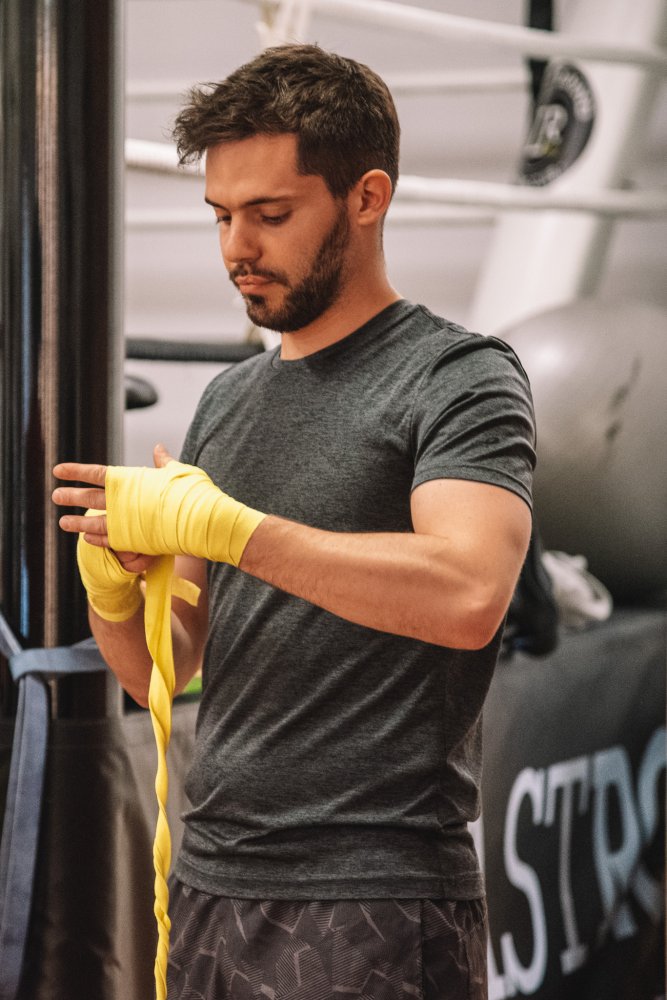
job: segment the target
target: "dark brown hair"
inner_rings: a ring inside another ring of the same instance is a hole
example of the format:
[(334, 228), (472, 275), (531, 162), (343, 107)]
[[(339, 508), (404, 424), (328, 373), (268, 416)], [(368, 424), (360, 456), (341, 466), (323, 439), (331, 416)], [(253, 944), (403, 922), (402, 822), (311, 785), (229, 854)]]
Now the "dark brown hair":
[(301, 173), (321, 175), (334, 197), (344, 197), (364, 173), (371, 169), (382, 169), (389, 175), (394, 189), (397, 181), (400, 130), (395, 107), (387, 85), (368, 67), (351, 59), (327, 52), (314, 45), (283, 45), (266, 50), (219, 83), (194, 88), (189, 95), (189, 101), (176, 118), (173, 133), (181, 164), (199, 159), (208, 147), (227, 141), (239, 140), (257, 135), (295, 134), (298, 139), (298, 168)]

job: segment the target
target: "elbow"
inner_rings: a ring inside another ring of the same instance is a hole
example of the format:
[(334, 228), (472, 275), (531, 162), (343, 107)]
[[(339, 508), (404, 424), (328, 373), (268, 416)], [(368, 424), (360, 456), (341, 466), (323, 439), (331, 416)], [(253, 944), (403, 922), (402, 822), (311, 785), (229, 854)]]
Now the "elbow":
[(468, 651), (477, 651), (483, 649), (492, 642), (504, 620), (509, 601), (504, 594), (500, 595), (491, 587), (479, 586), (463, 595), (452, 613), (451, 602), (448, 602), (448, 613), (440, 616), (439, 633), (435, 644)]
[(479, 587), (476, 594), (469, 599), (468, 612), (464, 617), (465, 633), (465, 644), (461, 647), (472, 651), (483, 649), (493, 641), (504, 621), (511, 595), (491, 584)]
[(492, 642), (502, 622), (502, 618), (483, 616), (474, 616), (466, 623), (466, 627), (462, 634), (457, 648), (469, 651), (477, 651), (483, 649)]

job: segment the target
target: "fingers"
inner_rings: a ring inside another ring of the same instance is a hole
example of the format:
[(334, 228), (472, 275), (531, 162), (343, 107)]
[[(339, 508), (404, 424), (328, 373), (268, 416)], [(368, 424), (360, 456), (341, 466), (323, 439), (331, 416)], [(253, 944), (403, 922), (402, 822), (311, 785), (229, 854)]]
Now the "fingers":
[(88, 543), (95, 546), (100, 547), (110, 548), (109, 540), (106, 534), (102, 535), (90, 534), (86, 532), (83, 535), (84, 540)]
[(75, 533), (83, 533), (86, 540), (93, 544), (98, 544), (108, 546), (107, 523), (107, 519), (105, 515), (88, 517), (79, 515), (68, 515), (62, 516), (59, 520), (59, 525), (64, 531)]
[(53, 469), (53, 473), (56, 478), (71, 481), (76, 481), (89, 483), (95, 486), (103, 487), (105, 483), (107, 469), (107, 465), (86, 464), (66, 462), (57, 464)]
[[(57, 487), (52, 494), (53, 502), (60, 506), (85, 508), (91, 510), (106, 510), (105, 492), (103, 488), (106, 480), (107, 466), (103, 465), (67, 462), (57, 464), (53, 470), (54, 476), (59, 479), (93, 484), (87, 487)], [(109, 547), (106, 516), (85, 516), (73, 514), (66, 514), (60, 518), (59, 525), (63, 530), (73, 533), (82, 533), (86, 541), (95, 545)], [(174, 459), (162, 444), (156, 444), (154, 451), (154, 461), (156, 468), (162, 468)], [(124, 553), (127, 561), (145, 558), (131, 553)]]
[(52, 499), (55, 504), (62, 506), (69, 506), (82, 507), (97, 510), (104, 510), (106, 505), (105, 502), (105, 491), (100, 489), (90, 488), (58, 487), (52, 494)]
[(169, 462), (174, 460), (173, 456), (171, 456), (163, 444), (160, 443), (155, 446), (153, 454), (154, 464), (156, 468), (161, 468), (167, 465)]

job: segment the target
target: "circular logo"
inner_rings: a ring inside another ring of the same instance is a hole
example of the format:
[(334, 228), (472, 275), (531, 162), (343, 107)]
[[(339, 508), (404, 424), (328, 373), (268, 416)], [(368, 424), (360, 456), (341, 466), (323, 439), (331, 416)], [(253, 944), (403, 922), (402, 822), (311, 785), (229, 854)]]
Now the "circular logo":
[(592, 90), (585, 76), (575, 65), (561, 62), (549, 63), (543, 78), (533, 120), (522, 154), (520, 177), (527, 184), (538, 186), (546, 185), (562, 174), (579, 156), (587, 144), (592, 131), (595, 114), (595, 103)]

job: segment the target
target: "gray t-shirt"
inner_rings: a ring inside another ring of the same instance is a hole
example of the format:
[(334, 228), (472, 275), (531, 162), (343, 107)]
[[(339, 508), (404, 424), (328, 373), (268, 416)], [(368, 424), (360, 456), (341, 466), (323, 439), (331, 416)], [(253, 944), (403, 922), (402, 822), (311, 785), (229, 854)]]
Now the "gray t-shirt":
[[(481, 768), (481, 710), (496, 661), (501, 633), (482, 651), (453, 650), (353, 624), (224, 564), (208, 565), (210, 622), (194, 758), (185, 788), (192, 804), (175, 873), (185, 883), (212, 894), (253, 898), (475, 898), (483, 894), (483, 881), (467, 825), (479, 813)], [(438, 478), (474, 479), (510, 489), (530, 504), (534, 427), (527, 377), (510, 348), (500, 341), (471, 334), (402, 299), (341, 341), (303, 359), (283, 362), (277, 349), (226, 370), (206, 389), (185, 442), (182, 459), (205, 469), (219, 487), (254, 508), (322, 529), (346, 532), (411, 532), (410, 493), (419, 483)]]

